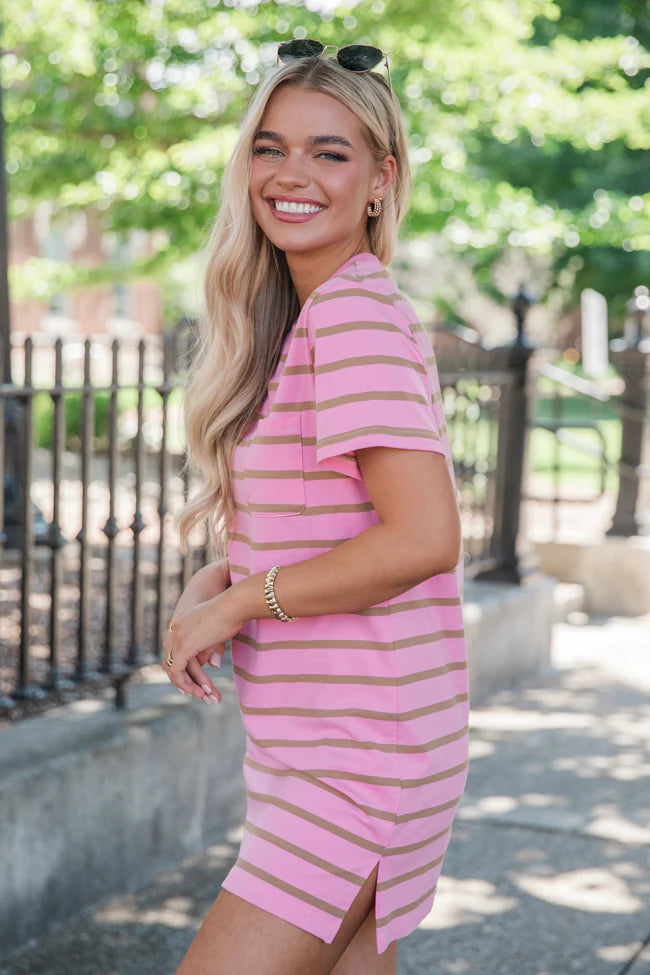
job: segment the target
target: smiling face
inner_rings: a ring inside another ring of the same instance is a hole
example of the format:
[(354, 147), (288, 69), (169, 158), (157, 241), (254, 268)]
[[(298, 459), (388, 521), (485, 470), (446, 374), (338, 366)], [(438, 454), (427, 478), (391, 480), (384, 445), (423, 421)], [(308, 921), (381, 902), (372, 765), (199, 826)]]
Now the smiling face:
[(331, 258), (339, 254), (347, 255), (368, 247), (366, 228), (368, 203), (386, 194), (394, 173), (394, 159), (389, 155), (381, 164), (375, 161), (366, 142), (357, 116), (337, 99), (329, 95), (284, 85), (279, 87), (269, 99), (254, 142), (249, 183), (249, 196), (254, 217), (269, 240), (290, 257)]

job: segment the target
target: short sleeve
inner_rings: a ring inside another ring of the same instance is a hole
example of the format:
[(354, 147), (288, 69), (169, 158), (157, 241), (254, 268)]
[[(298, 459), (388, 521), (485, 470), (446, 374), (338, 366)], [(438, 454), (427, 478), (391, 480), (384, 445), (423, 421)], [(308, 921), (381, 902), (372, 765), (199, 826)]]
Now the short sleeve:
[(308, 312), (307, 327), (314, 373), (316, 424), (316, 453), (318, 465), (358, 478), (362, 478), (353, 451), (362, 447), (383, 446), (445, 452), (432, 402), (431, 380), (424, 353), (389, 296), (358, 288), (313, 294)]

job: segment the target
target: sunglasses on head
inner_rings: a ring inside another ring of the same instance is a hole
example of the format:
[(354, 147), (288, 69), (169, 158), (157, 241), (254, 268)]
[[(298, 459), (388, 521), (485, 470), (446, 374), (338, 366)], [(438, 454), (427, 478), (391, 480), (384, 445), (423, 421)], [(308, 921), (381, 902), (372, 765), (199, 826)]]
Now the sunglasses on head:
[(341, 67), (357, 72), (370, 71), (384, 59), (388, 75), (388, 86), (392, 91), (388, 56), (378, 48), (372, 46), (352, 44), (339, 48), (333, 45), (326, 45), (315, 39), (297, 39), (281, 43), (278, 47), (277, 55), (278, 61), (288, 62), (304, 58), (316, 58), (322, 55), (329, 49), (336, 51), (336, 60)]

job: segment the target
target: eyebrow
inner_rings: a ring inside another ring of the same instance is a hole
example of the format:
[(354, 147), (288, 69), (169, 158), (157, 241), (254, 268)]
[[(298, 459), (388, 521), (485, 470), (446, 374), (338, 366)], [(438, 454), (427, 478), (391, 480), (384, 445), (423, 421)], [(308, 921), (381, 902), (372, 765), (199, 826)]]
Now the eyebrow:
[[(352, 149), (354, 148), (351, 142), (344, 137), (339, 135), (332, 134), (330, 135), (320, 135), (310, 136), (307, 141), (309, 145), (317, 146), (320, 145), (338, 145)], [(261, 139), (283, 143), (285, 139), (278, 133), (271, 130), (262, 130), (257, 132), (255, 139)]]

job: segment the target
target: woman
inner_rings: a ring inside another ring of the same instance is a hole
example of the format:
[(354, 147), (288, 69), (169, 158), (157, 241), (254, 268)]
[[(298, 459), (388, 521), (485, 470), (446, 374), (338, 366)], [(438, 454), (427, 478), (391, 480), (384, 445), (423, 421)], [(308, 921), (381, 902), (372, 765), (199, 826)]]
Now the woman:
[(262, 84), (248, 111), (223, 179), (221, 207), (211, 237), (206, 289), (208, 310), (185, 397), (189, 455), (204, 479), (203, 489), (185, 508), (179, 525), (184, 548), (192, 526), (208, 517), (218, 560), (197, 572), (182, 594), (163, 645), (169, 679), (183, 691), (213, 704), (221, 697), (202, 669), (206, 662), (220, 663), (226, 640), (231, 639), (234, 679), (247, 738), (244, 768), (248, 807), (240, 853), (176, 974), (388, 975), (396, 971), (397, 942), (429, 914), (455, 811), (467, 776), (467, 672), (462, 610), (462, 547), (456, 489), (434, 354), (426, 332), (385, 267), (390, 262), (410, 186), (406, 140), (397, 100), (381, 74), (367, 70), (355, 47), (321, 58), (318, 44), (293, 44), (279, 52), (288, 60)]

